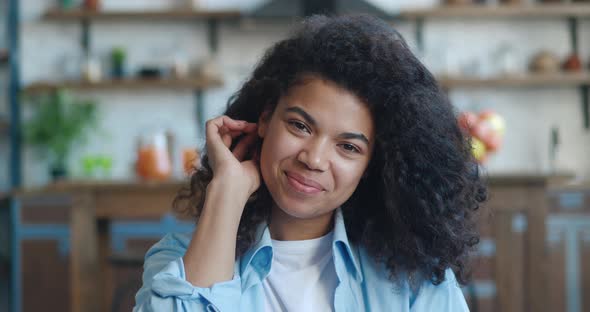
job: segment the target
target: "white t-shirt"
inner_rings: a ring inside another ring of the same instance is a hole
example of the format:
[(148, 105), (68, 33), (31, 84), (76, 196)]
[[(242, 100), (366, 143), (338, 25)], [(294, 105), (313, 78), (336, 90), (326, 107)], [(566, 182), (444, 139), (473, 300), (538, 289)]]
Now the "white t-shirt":
[(338, 281), (333, 260), (332, 244), (333, 240), (333, 231), (326, 235), (315, 239), (295, 241), (282, 241), (272, 240), (273, 255), (270, 273), (262, 283), (265, 297), (266, 312), (289, 311), (333, 311), (334, 294)]

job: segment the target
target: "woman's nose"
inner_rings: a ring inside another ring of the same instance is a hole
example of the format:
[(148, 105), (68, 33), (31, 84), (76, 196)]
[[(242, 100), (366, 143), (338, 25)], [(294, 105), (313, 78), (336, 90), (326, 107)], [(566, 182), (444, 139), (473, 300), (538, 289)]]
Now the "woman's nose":
[(311, 170), (324, 171), (328, 170), (328, 161), (329, 151), (327, 150), (328, 142), (320, 140), (315, 140), (305, 146), (299, 153), (297, 157), (298, 160), (307, 166), (307, 168)]

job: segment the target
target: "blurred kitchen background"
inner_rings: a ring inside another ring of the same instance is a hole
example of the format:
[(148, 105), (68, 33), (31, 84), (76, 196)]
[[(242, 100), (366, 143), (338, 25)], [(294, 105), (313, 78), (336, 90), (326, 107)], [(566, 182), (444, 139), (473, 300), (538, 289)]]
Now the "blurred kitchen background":
[(473, 137), (475, 154), (489, 178), (490, 199), (480, 214), (482, 239), (474, 256), (473, 281), (463, 289), (472, 311), (590, 311), (590, 15), (590, 1), (492, 0), (242, 0), (0, 0), (0, 203), (0, 311), (130, 311), (139, 286), (144, 252), (167, 232), (191, 232), (193, 222), (171, 214), (171, 201), (197, 161), (204, 144), (203, 122), (220, 114), (267, 47), (284, 37), (299, 18), (318, 12), (336, 14), (367, 12), (387, 19), (403, 34), (414, 52), (435, 74), (457, 108), (458, 120)]

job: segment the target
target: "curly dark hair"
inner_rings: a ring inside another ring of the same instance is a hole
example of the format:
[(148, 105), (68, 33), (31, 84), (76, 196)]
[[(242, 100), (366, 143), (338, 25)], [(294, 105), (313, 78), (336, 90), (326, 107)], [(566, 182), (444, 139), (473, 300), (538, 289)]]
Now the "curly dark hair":
[[(451, 267), (460, 283), (467, 284), (469, 255), (479, 239), (475, 223), (475, 212), (487, 197), (487, 188), (479, 168), (472, 155), (470, 138), (458, 127), (455, 110), (433, 76), (411, 52), (402, 36), (385, 22), (367, 15), (351, 15), (337, 17), (315, 16), (305, 19), (290, 37), (275, 44), (268, 50), (247, 81), (229, 100), (225, 114), (232, 118), (256, 123), (264, 110), (273, 111), (282, 96), (307, 74), (331, 81), (356, 95), (366, 103), (372, 113), (376, 132), (374, 152), (367, 169), (367, 173), (351, 196), (341, 207), (349, 240), (365, 249), (374, 259), (388, 267), (392, 282), (403, 274), (413, 280), (429, 280), (436, 285), (444, 281), (445, 270)], [(261, 183), (244, 208), (238, 231), (236, 256), (240, 256), (254, 243), (256, 226), (261, 222), (269, 221), (272, 199), (265, 185)], [(201, 166), (192, 176), (188, 185), (180, 191), (174, 201), (175, 211), (192, 214), (197, 220), (204, 203), (205, 190), (213, 175), (205, 152), (202, 158)]]

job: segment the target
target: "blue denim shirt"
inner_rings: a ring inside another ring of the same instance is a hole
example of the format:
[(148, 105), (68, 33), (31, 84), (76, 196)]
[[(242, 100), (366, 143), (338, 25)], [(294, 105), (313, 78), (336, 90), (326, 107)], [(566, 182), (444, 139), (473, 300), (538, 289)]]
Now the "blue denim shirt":
[[(191, 238), (191, 234), (169, 234), (151, 248), (145, 256), (143, 279), (143, 285), (136, 295), (136, 305), (132, 311), (265, 311), (262, 282), (270, 272), (272, 256), (271, 238), (267, 225), (261, 225), (257, 232), (258, 241), (242, 256), (235, 263), (233, 280), (217, 283), (208, 288), (195, 287), (186, 280), (182, 257), (185, 253)], [(334, 311), (378, 311), (423, 312), (429, 311), (444, 312), (460, 312), (469, 310), (452, 270), (446, 270), (446, 281), (436, 286), (426, 280), (417, 290), (411, 290), (407, 283), (395, 283), (390, 280), (388, 271), (384, 265), (376, 262), (364, 249), (350, 244), (347, 238), (341, 211), (335, 213), (334, 233), (332, 246), (335, 268), (339, 282), (334, 295)]]

